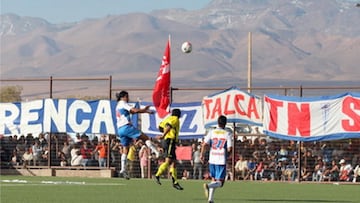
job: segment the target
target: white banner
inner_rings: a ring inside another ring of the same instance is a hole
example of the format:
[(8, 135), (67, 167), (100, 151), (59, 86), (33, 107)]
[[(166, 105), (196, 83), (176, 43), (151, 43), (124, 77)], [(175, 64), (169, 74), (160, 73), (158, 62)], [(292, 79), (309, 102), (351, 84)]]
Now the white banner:
[[(45, 99), (27, 102), (15, 103), (0, 103), (0, 134), (11, 135), (18, 135), (31, 133), (35, 135), (49, 132), (56, 133), (60, 132), (75, 133), (106, 134), (116, 134), (116, 120), (114, 112), (116, 105), (116, 101), (112, 100), (100, 100), (88, 101), (73, 99)], [(176, 108), (180, 108), (182, 113), (180, 120), (180, 139), (187, 139), (200, 138), (204, 136), (205, 131), (202, 119), (201, 102), (190, 103), (172, 104), (171, 109)], [(141, 130), (150, 136), (154, 136), (159, 134), (158, 126), (161, 121), (157, 114), (133, 114), (134, 118), (133, 124), (136, 125), (137, 116), (141, 116)], [(153, 105), (148, 102), (143, 102), (141, 106), (147, 105)], [(153, 106), (150, 108), (155, 111)]]
[(282, 139), (305, 141), (330, 140), (352, 138), (360, 138), (360, 94), (356, 93), (348, 93), (340, 95), (305, 98), (301, 97), (271, 96), (264, 95), (264, 120), (263, 125), (265, 134)]
[(233, 87), (203, 98), (202, 105), (203, 113), (203, 117), (204, 123), (206, 127), (210, 126), (217, 125), (217, 120), (220, 115), (223, 115), (227, 117), (229, 123), (244, 123), (248, 124), (262, 126), (262, 107), (261, 98), (243, 91), (235, 87)]
[(26, 102), (16, 103), (0, 103), (0, 134), (14, 134), (18, 135), (31, 133), (35, 135), (41, 133), (53, 132), (54, 133), (60, 132), (75, 133), (91, 133), (98, 134), (102, 133), (113, 134), (115, 133), (115, 117), (113, 113), (117, 101), (103, 100), (88, 101), (73, 99), (44, 99)]
[[(205, 128), (202, 119), (201, 102), (194, 102), (192, 103), (175, 103), (171, 104), (171, 110), (177, 108), (181, 110), (180, 126), (180, 130), (179, 139), (189, 139), (200, 138), (205, 135)], [(152, 137), (160, 134), (158, 127), (160, 123), (163, 119), (159, 118), (158, 114), (141, 114), (141, 128), (144, 133)], [(142, 103), (142, 105), (152, 105), (149, 103)]]

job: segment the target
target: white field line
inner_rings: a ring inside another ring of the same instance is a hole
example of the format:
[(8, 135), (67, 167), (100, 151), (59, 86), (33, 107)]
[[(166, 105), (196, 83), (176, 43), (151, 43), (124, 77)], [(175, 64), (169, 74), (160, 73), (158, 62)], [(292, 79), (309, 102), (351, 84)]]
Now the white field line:
[(40, 186), (59, 185), (72, 185), (91, 186), (123, 186), (127, 184), (121, 183), (88, 183), (84, 182), (64, 181), (42, 181), (36, 182), (32, 181), (20, 180), (1, 180), (1, 186)]

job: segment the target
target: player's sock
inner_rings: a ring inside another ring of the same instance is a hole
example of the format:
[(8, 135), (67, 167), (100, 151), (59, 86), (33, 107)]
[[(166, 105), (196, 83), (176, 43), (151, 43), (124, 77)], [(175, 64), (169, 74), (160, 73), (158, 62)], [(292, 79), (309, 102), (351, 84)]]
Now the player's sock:
[(176, 168), (173, 167), (172, 166), (169, 170), (170, 173), (172, 178), (173, 186), (175, 189), (179, 190), (183, 190), (183, 189), (180, 185), (177, 180), (177, 172)]
[(219, 182), (215, 181), (217, 182), (212, 182), (209, 184), (208, 185), (209, 188), (216, 188), (221, 187), (221, 182)]
[(207, 183), (204, 183), (203, 185), (205, 197), (208, 198), (209, 196), (209, 188)]
[(177, 172), (176, 168), (172, 167), (171, 167), (169, 171), (171, 173), (173, 184), (179, 183), (177, 181)]
[(210, 184), (209, 186), (208, 199), (209, 202), (213, 202), (213, 195), (214, 197), (215, 188), (210, 188)]
[(127, 155), (126, 154), (122, 154), (121, 157), (121, 168), (120, 173), (122, 173), (126, 171), (127, 161)]
[(155, 153), (156, 157), (157, 158), (158, 158), (160, 154), (156, 147), (154, 145), (150, 140), (146, 140), (145, 143), (152, 151), (153, 152)]
[(216, 187), (217, 188), (221, 187), (221, 182), (215, 181), (216, 182), (212, 182), (208, 184), (209, 192), (208, 200), (209, 202), (213, 202), (213, 198)]
[(160, 178), (159, 176), (155, 176), (155, 180), (157, 184), (161, 185)]
[(167, 169), (169, 165), (167, 162), (163, 162), (165, 163), (162, 163), (159, 167), (155, 176), (159, 176), (163, 174)]

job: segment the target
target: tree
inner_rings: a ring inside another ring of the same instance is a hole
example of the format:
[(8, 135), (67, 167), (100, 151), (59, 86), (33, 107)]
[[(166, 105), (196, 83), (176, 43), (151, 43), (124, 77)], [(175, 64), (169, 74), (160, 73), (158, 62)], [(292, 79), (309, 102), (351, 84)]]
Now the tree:
[(1, 87), (0, 92), (0, 102), (20, 102), (21, 100), (21, 93), (23, 89), (21, 86), (4, 86), (6, 87)]

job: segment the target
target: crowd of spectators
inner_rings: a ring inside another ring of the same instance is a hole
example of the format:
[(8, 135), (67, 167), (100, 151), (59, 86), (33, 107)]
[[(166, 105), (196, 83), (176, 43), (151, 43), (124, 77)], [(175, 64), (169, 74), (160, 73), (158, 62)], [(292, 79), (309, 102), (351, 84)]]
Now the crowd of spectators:
[(10, 136), (1, 136), (0, 139), (1, 143), (0, 147), (2, 166), (7, 162), (7, 165), (28, 167), (26, 166), (48, 166), (49, 164), (52, 166), (93, 166), (106, 167), (107, 163), (107, 154), (108, 136), (103, 135), (90, 140), (88, 135), (82, 134), (84, 135), (77, 134), (75, 138), (73, 138), (69, 135), (65, 134), (44, 134), (42, 133), (34, 137), (32, 134), (17, 136), (18, 135)]
[[(321, 142), (301, 143), (300, 150), (298, 144), (293, 141), (289, 141), (273, 140), (269, 141), (263, 137), (252, 139), (243, 139), (243, 141), (237, 142), (237, 160), (235, 164), (235, 179), (248, 180), (263, 180), (268, 181), (272, 180), (285, 181), (348, 181), (359, 182), (360, 170), (359, 172), (360, 158), (360, 139), (344, 140)], [(301, 167), (299, 170), (299, 159), (301, 162)]]
[[(262, 136), (242, 137), (235, 142), (234, 163), (229, 157), (227, 178), (236, 180), (263, 181), (333, 181), (360, 182), (360, 139), (343, 140), (322, 142), (303, 143), (299, 146), (296, 142), (272, 139)], [(23, 167), (32, 166), (56, 166), (105, 167), (111, 167), (120, 168), (121, 144), (116, 136), (108, 135), (93, 136), (91, 140), (87, 134), (78, 134), (74, 137), (66, 134), (41, 134), (35, 136), (31, 134), (18, 136), (0, 136), (0, 151), (2, 167), (7, 166), (19, 166)], [(148, 148), (141, 141), (133, 144), (128, 154), (128, 171), (132, 178), (147, 178), (149, 174), (153, 174), (157, 167), (163, 160), (155, 159)], [(201, 140), (181, 140), (180, 145), (192, 147), (192, 160), (180, 160), (178, 166), (179, 176), (185, 179), (208, 179), (207, 163), (203, 163), (199, 158), (199, 145)], [(157, 149), (162, 150), (160, 142)], [(302, 163), (299, 170), (299, 159)]]

